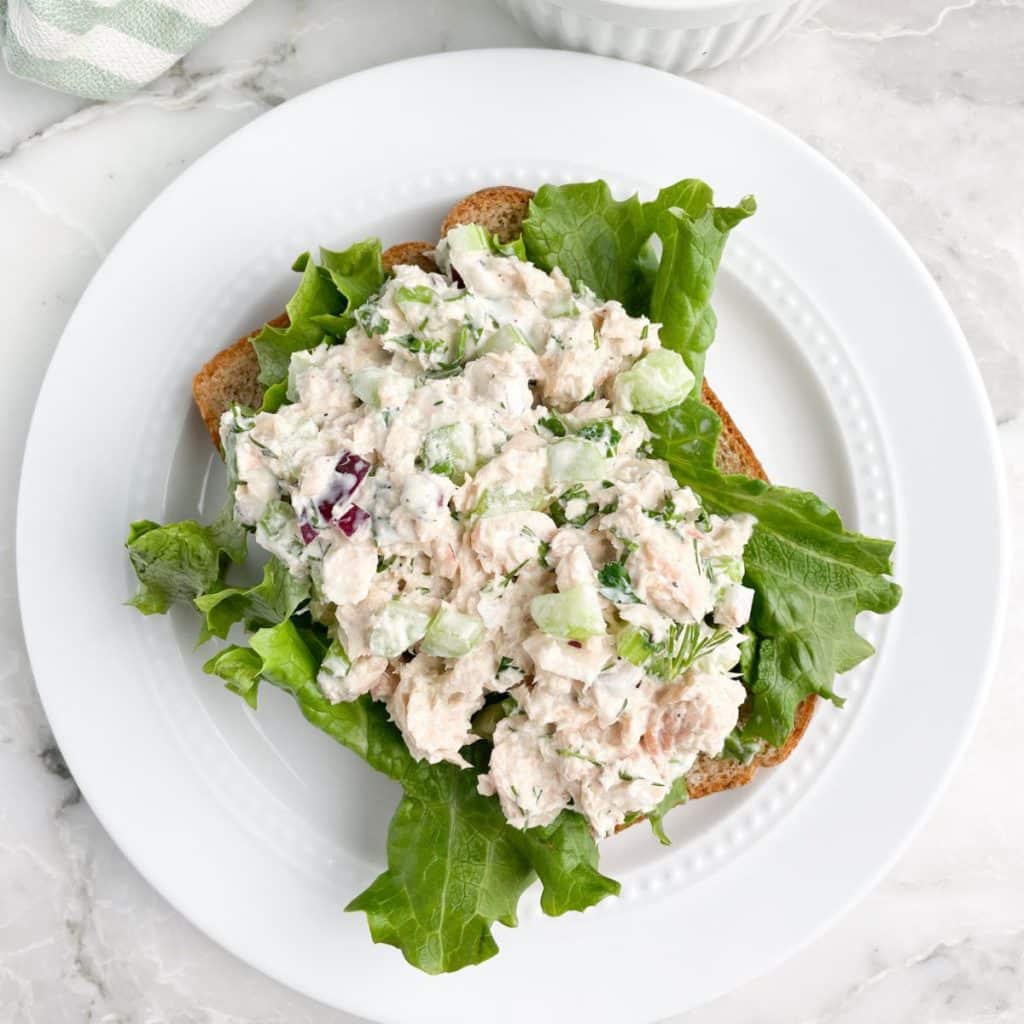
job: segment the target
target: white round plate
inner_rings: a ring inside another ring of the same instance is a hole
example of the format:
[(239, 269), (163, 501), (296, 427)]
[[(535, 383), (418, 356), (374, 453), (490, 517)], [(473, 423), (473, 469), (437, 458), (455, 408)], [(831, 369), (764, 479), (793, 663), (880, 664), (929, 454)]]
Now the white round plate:
[[(35, 412), (22, 475), (18, 529), (18, 569), (24, 626), (41, 695), (61, 748), (91, 806), (128, 857), (162, 894), (214, 939), (270, 975), (331, 1005), (382, 1021), (535, 1020), (649, 1021), (704, 1001), (765, 970), (813, 936), (879, 878), (932, 806), (974, 723), (990, 671), (1003, 602), (1005, 514), (993, 426), (977, 372), (951, 312), (907, 244), (859, 191), (815, 152), (757, 115), (693, 84), (644, 68), (568, 53), (517, 50), (446, 54), (378, 68), (320, 88), (256, 120), (186, 171), (135, 223), (95, 277), (57, 348)], [(287, 697), (267, 687), (256, 714), (199, 670), (205, 653), (192, 651), (197, 622), (186, 610), (147, 620), (122, 604), (134, 587), (122, 544), (129, 520), (209, 514), (219, 501), (220, 469), (189, 398), (191, 375), (218, 349), (279, 311), (295, 279), (288, 268), (296, 253), (320, 243), (336, 248), (371, 234), (391, 243), (434, 236), (451, 201), (483, 184), (554, 182), (605, 177), (620, 194), (698, 175), (713, 184), (722, 202), (755, 192), (761, 211), (734, 233), (717, 293), (720, 328), (708, 375), (775, 480), (819, 491), (858, 529), (895, 537), (904, 602), (890, 620), (861, 623), (880, 653), (837, 685), (850, 698), (844, 711), (822, 705), (794, 758), (742, 790), (695, 803), (670, 817), (671, 849), (638, 827), (604, 845), (603, 866), (623, 883), (623, 897), (581, 915), (545, 920), (528, 892), (519, 929), (494, 928), (502, 953), (482, 966), (438, 979), (416, 973), (392, 947), (371, 945), (364, 918), (341, 908), (383, 868), (385, 833), (398, 790), (304, 722)]]

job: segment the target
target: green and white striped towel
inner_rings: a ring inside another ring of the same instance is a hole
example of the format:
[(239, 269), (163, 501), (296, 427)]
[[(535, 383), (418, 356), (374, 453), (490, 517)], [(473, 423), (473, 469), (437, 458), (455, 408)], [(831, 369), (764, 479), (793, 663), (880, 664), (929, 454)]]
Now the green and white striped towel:
[(159, 76), (210, 32), (246, 6), (251, 0), (0, 0), (0, 30), (4, 59), (11, 73), (78, 96), (106, 100), (123, 98)]

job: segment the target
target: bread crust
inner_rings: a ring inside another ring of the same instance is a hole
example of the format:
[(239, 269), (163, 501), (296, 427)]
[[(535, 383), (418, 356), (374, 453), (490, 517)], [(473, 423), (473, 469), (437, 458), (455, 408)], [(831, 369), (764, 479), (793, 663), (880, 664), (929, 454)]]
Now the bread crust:
[[(259, 366), (251, 341), (259, 332), (259, 328), (214, 356), (196, 375), (193, 381), (193, 398), (215, 446), (220, 447), (219, 422), (223, 413), (235, 403), (257, 408), (262, 400), (262, 387), (258, 382)], [(803, 737), (813, 715), (817, 698), (812, 694), (798, 705), (793, 732), (780, 748), (765, 748), (746, 764), (700, 755), (686, 778), (691, 800), (741, 786), (751, 781), (760, 769), (777, 765), (787, 759)], [(458, 224), (479, 222), (504, 242), (519, 236), (533, 192), (513, 186), (494, 186), (477, 191), (454, 204), (442, 223), (442, 235)], [(723, 473), (737, 473), (767, 481), (766, 472), (748, 442), (706, 380), (702, 385), (702, 400), (714, 410), (723, 424), (715, 462)], [(434, 245), (427, 242), (408, 242), (390, 247), (381, 256), (387, 270), (397, 265), (410, 263), (435, 272)], [(268, 322), (271, 326), (286, 327), (289, 321), (285, 313)]]
[(441, 232), (442, 238), (452, 228), (460, 224), (475, 223), (487, 228), (500, 242), (510, 242), (521, 235), (523, 221), (529, 213), (529, 204), (534, 194), (531, 190), (513, 186), (502, 185), (488, 187), (474, 192), (456, 203), (450, 210), (442, 223)]
[[(193, 399), (215, 446), (221, 448), (219, 424), (222, 414), (236, 404), (258, 408), (262, 401), (263, 388), (258, 379), (260, 370), (256, 353), (250, 342), (261, 331), (262, 327), (241, 338), (209, 360), (194, 376), (192, 386)], [(290, 320), (285, 312), (267, 322), (269, 326), (282, 328), (288, 326)]]
[(382, 262), (386, 270), (390, 270), (399, 265), (415, 265), (427, 272), (436, 272), (438, 268), (434, 258), (435, 245), (428, 242), (415, 241), (398, 244), (390, 247), (382, 253)]

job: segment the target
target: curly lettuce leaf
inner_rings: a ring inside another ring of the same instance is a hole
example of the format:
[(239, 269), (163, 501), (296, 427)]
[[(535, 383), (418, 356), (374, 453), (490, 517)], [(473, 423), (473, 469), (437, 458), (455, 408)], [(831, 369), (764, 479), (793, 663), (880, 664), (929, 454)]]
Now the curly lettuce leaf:
[(669, 789), (665, 796), (659, 803), (647, 816), (653, 832), (663, 846), (672, 844), (664, 830), (663, 822), (666, 815), (674, 808), (688, 801), (689, 797), (685, 775), (676, 780)]
[(703, 375), (706, 352), (714, 339), (718, 322), (711, 301), (714, 283), (728, 236), (733, 227), (755, 211), (754, 199), (748, 197), (735, 207), (715, 207), (708, 188), (705, 205), (700, 213), (693, 214), (682, 208), (673, 206), (660, 211), (653, 223), (655, 231), (662, 244), (662, 254), (653, 283), (648, 308), (650, 318), (663, 324), (660, 336), (663, 347), (679, 353), (695, 376), (698, 388)]
[(285, 328), (267, 324), (252, 341), (260, 366), (259, 383), (269, 387), (286, 378), (290, 359), (294, 352), (314, 348), (324, 340), (324, 330), (312, 318), (326, 314), (338, 315), (344, 310), (345, 301), (328, 274), (313, 261), (307, 253), (299, 257), (294, 266), (302, 275), (298, 288), (286, 306), (289, 322)]
[(251, 708), (256, 709), (257, 705), (258, 685), (263, 673), (263, 660), (252, 648), (233, 646), (219, 652), (206, 662), (203, 667), (206, 673), (216, 675), (225, 681), (225, 687), (242, 697)]
[(356, 243), (341, 252), (320, 248), (321, 263), (338, 292), (346, 301), (345, 310), (351, 312), (361, 306), (382, 287), (386, 277), (381, 255), (381, 244), (378, 239), (372, 238)]
[(236, 519), (234, 513), (234, 488), (232, 485), (225, 503), (216, 517), (206, 528), (215, 545), (234, 563), (244, 562), (247, 554), (248, 532)]
[(576, 287), (583, 283), (603, 299), (619, 299), (632, 313), (642, 309), (645, 289), (638, 257), (651, 232), (645, 221), (643, 207), (636, 195), (620, 201), (614, 198), (606, 181), (557, 186), (543, 185), (531, 201), (529, 215), (523, 223), (523, 239), (528, 260), (547, 272), (559, 267)]
[(490, 928), (496, 922), (514, 927), (519, 897), (537, 876), (543, 884), (542, 908), (549, 915), (584, 909), (619, 890), (618, 884), (597, 872), (597, 848), (582, 818), (567, 811), (549, 827), (521, 832), (508, 825), (496, 800), (477, 793), (475, 772), (446, 764), (431, 765), (414, 759), (383, 706), (365, 697), (350, 703), (330, 704), (315, 682), (324, 647), (323, 641), (288, 620), (252, 635), (251, 648), (229, 647), (204, 666), (253, 704), (260, 676), (293, 695), (306, 719), (403, 786), (404, 794), (389, 829), (387, 870), (349, 904), (348, 910), (366, 912), (373, 940), (397, 946), (411, 964), (431, 974), (447, 972), (488, 959), (499, 951)]
[[(542, 883), (541, 908), (549, 916), (559, 916), (570, 911), (580, 911), (596, 904), (609, 895), (619, 895), (620, 884), (598, 872), (598, 849), (584, 818), (576, 812), (564, 811), (550, 825), (519, 831), (506, 826), (508, 837), (519, 845), (520, 851)], [(488, 802), (497, 804), (491, 797)]]
[(430, 785), (414, 786), (415, 796), (406, 791), (389, 826), (386, 870), (345, 908), (366, 913), (373, 941), (397, 946), (411, 964), (430, 974), (452, 971), (489, 959), (499, 951), (490, 928), (495, 921), (514, 928), (519, 899), (535, 876), (531, 865), (507, 834), (509, 829), (497, 803), (477, 794), (475, 773), (440, 764), (429, 769)]
[(418, 780), (405, 780), (406, 791), (389, 828), (387, 869), (345, 909), (366, 912), (373, 940), (397, 946), (410, 963), (430, 974), (453, 971), (489, 959), (499, 951), (490, 927), (495, 921), (514, 928), (520, 896), (537, 876), (542, 882), (541, 907), (550, 917), (584, 909), (619, 891), (619, 884), (597, 872), (597, 848), (582, 816), (566, 811), (550, 826), (519, 832), (507, 824), (496, 800), (478, 794), (475, 773), (448, 765), (426, 766), (429, 784), (421, 788)]
[(797, 705), (812, 693), (842, 705), (832, 688), (835, 675), (849, 670), (873, 653), (873, 647), (855, 631), (857, 615), (864, 610), (884, 615), (898, 605), (902, 589), (890, 579), (893, 543), (846, 531), (837, 512), (809, 492), (775, 486), (741, 475), (722, 475), (713, 461), (722, 424), (714, 411), (692, 397), (675, 409), (647, 418), (653, 434), (652, 454), (667, 461), (678, 481), (693, 488), (710, 510), (724, 514), (749, 513), (758, 521), (745, 551), (746, 583), (756, 591), (749, 629), (753, 637), (745, 646), (744, 679), (750, 695), (746, 720), (738, 738), (747, 744), (758, 739), (780, 747), (792, 731)]
[(174, 601), (191, 601), (218, 585), (221, 571), (221, 547), (211, 530), (193, 521), (183, 521), (163, 526), (148, 519), (132, 523), (125, 544), (131, 563), (139, 582), (138, 591), (128, 603), (146, 615), (165, 613)]
[(279, 559), (273, 558), (265, 565), (262, 580), (250, 588), (225, 587), (196, 597), (194, 603), (204, 617), (202, 641), (212, 636), (226, 638), (231, 627), (238, 622), (245, 622), (248, 628), (278, 624), (291, 617), (310, 596), (310, 583), (308, 578), (296, 578)]
[(547, 272), (559, 266), (575, 285), (585, 284), (603, 299), (619, 299), (630, 313), (646, 315), (662, 324), (662, 345), (680, 353), (699, 382), (703, 374), (704, 354), (714, 338), (716, 320), (710, 302), (715, 277), (730, 230), (756, 210), (753, 198), (744, 198), (736, 207), (715, 207), (712, 188), (697, 179), (685, 179), (662, 190), (654, 200), (643, 204), (636, 195), (617, 201), (604, 181), (558, 186), (542, 186), (531, 203), (530, 213), (522, 225), (527, 258)]
[(237, 479), (235, 456), (235, 434), (229, 433), (225, 439), (228, 492), (225, 503), (212, 523), (207, 526), (188, 520), (162, 526), (148, 519), (132, 523), (125, 545), (140, 584), (136, 595), (128, 602), (144, 614), (165, 613), (174, 601), (194, 601), (223, 588), (224, 557), (235, 563), (245, 560), (247, 550), (247, 531), (234, 517), (234, 490)]
[(270, 388), (286, 379), (290, 358), (294, 352), (314, 348), (328, 337), (342, 337), (353, 322), (348, 315), (382, 286), (385, 279), (379, 239), (368, 239), (340, 252), (321, 249), (321, 265), (317, 265), (308, 253), (301, 254), (292, 267), (303, 275), (299, 285), (286, 307), (290, 324), (284, 328), (266, 325), (252, 341), (260, 364), (259, 382)]

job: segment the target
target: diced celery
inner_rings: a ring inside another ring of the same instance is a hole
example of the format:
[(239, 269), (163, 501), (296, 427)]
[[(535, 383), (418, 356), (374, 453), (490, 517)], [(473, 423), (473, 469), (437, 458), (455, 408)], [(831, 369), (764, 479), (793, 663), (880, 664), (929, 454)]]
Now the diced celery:
[(532, 600), (530, 608), (531, 615), (538, 627), (549, 635), (570, 640), (582, 640), (607, 633), (598, 593), (592, 586), (580, 584), (564, 592), (538, 596)]
[(490, 234), (485, 227), (475, 224), (463, 224), (453, 228), (446, 234), (449, 258), (454, 259), (463, 254), (471, 252), (482, 251), (490, 252), (492, 248), (492, 242)]
[(576, 483), (597, 480), (607, 476), (607, 462), (603, 445), (595, 442), (575, 437), (567, 437), (552, 444), (547, 449), (549, 478), (552, 484)]
[(477, 224), (464, 224), (452, 228), (446, 236), (449, 258), (455, 258), (467, 252), (485, 251), (504, 256), (525, 260), (525, 247), (521, 237), (502, 243), (486, 228)]
[(351, 387), (357, 398), (365, 404), (379, 408), (379, 390), (382, 376), (385, 370), (377, 367), (365, 367), (352, 374), (351, 381)]
[(414, 390), (415, 382), (410, 378), (397, 373), (391, 369), (379, 367), (366, 367), (353, 373), (351, 380), (351, 386), (354, 394), (364, 403), (378, 409), (382, 408), (382, 394), (386, 394), (388, 398), (387, 406), (393, 407), (401, 403)]
[(727, 555), (720, 555), (709, 558), (706, 564), (712, 573), (724, 575), (727, 579), (736, 584), (742, 583), (745, 571), (742, 557)]
[(579, 310), (572, 292), (568, 291), (553, 298), (548, 304), (545, 313), (549, 318), (554, 318), (566, 316), (575, 316), (579, 315)]
[(295, 524), (296, 520), (295, 512), (291, 505), (283, 501), (277, 500), (268, 503), (258, 525), (264, 535), (269, 539), (274, 540), (280, 537), (284, 531)]
[(530, 347), (529, 341), (519, 329), (511, 325), (506, 324), (493, 333), (477, 350), (477, 355), (484, 355), (492, 353), (504, 353), (512, 351), (518, 347)]
[(629, 369), (619, 374), (614, 383), (613, 390), (616, 410), (627, 412), (660, 413), (681, 403), (692, 390), (695, 378), (679, 354), (665, 349), (657, 349), (640, 359)]
[(475, 616), (458, 612), (448, 604), (442, 604), (429, 623), (421, 644), (421, 650), (430, 655), (446, 658), (456, 658), (466, 654), (478, 644), (484, 633), (483, 623)]
[(294, 402), (298, 400), (297, 381), (298, 376), (307, 371), (314, 365), (314, 360), (320, 356), (315, 350), (300, 350), (292, 354), (289, 363), (287, 379), (286, 397), (289, 402)]
[(435, 294), (430, 288), (425, 285), (411, 286), (413, 287), (405, 286), (399, 287), (395, 294), (395, 302), (400, 305), (410, 303), (424, 305), (430, 305), (435, 299)]
[(431, 430), (425, 435), (420, 455), (420, 460), (425, 468), (432, 472), (449, 477), (455, 483), (461, 485), (467, 473), (473, 472), (477, 464), (476, 442), (473, 428), (468, 423), (460, 422)]
[(526, 258), (526, 253), (524, 240), (521, 235), (507, 242), (500, 242), (497, 238), (492, 236), (492, 244), (493, 250), (498, 254), (510, 258), (515, 258), (525, 262)]
[(431, 616), (400, 601), (396, 600), (386, 605), (376, 616), (369, 637), (368, 646), (373, 654), (387, 658), (394, 658), (408, 650), (425, 635)]
[(513, 491), (499, 487), (485, 490), (470, 513), (473, 518), (483, 518), (518, 511), (538, 510), (544, 507), (548, 499), (547, 493), (540, 489), (534, 489), (527, 491)]
[(256, 527), (256, 539), (260, 544), (284, 558), (299, 556), (303, 549), (303, 543), (301, 539), (294, 510), (291, 505), (283, 501), (277, 500), (268, 503)]
[(351, 667), (351, 662), (343, 646), (338, 640), (334, 638), (321, 664), (318, 675), (318, 680), (341, 680), (347, 675)]
[(617, 636), (616, 644), (618, 654), (626, 660), (637, 666), (644, 666), (656, 648), (646, 631), (630, 623)]

